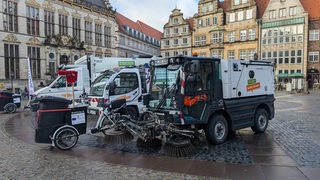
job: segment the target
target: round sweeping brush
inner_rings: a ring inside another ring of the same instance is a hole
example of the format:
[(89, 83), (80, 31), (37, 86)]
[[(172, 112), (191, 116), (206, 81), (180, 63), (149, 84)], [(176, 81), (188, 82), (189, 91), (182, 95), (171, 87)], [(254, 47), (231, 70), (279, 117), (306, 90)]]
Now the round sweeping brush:
[(116, 130), (112, 130), (114, 131), (109, 131), (105, 132), (105, 134), (104, 143), (111, 144), (125, 144), (132, 140), (134, 138), (130, 132), (126, 131)]
[(195, 149), (195, 148), (191, 142), (192, 141), (188, 138), (176, 137), (170, 139), (164, 144), (164, 148), (163, 149), (166, 154), (170, 156), (177, 157), (184, 157), (189, 156), (194, 153)]

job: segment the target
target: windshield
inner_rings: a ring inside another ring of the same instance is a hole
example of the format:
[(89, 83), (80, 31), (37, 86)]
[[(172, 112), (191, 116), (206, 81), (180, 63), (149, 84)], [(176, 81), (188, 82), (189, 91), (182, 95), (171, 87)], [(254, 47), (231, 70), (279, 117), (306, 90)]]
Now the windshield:
[(107, 72), (107, 73), (102, 74), (95, 79), (91, 86), (89, 95), (96, 96), (102, 96), (103, 94), (103, 92), (107, 83), (107, 82), (111, 76), (112, 74), (111, 72)]
[(166, 69), (168, 68), (162, 67), (156, 67), (155, 72), (153, 83), (151, 90), (150, 96), (151, 96), (149, 104), (150, 107), (169, 108), (173, 108), (173, 103), (172, 99), (177, 92), (180, 85), (176, 85), (177, 79), (181, 78), (180, 77), (181, 67), (176, 70), (170, 71)]

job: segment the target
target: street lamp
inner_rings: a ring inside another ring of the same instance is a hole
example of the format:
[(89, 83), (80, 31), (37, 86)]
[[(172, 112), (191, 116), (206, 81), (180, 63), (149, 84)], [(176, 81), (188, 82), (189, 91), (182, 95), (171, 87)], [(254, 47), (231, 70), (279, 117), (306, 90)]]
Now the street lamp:
[(14, 94), (13, 86), (13, 82), (14, 74), (12, 71), (10, 75), (11, 79), (11, 89)]

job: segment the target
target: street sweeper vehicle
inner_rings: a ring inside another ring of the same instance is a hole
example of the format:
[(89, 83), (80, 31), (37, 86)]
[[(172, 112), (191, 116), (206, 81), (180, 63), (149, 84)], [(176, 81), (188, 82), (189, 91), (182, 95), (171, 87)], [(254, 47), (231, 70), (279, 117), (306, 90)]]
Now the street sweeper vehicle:
[[(268, 125), (268, 121), (274, 118), (274, 64), (270, 61), (228, 60), (214, 58), (177, 56), (175, 57), (156, 60), (151, 62), (151, 83), (149, 93), (144, 97), (149, 107), (142, 116), (137, 120), (120, 113), (114, 113), (115, 108), (119, 112), (123, 107), (125, 110), (126, 101), (122, 99), (115, 100), (105, 105), (105, 110), (98, 119), (96, 127), (91, 130), (91, 133), (103, 132), (111, 142), (122, 143), (137, 137), (137, 145), (143, 146), (164, 145), (164, 150), (168, 155), (177, 156), (187, 156), (194, 152), (195, 148), (193, 144), (198, 140), (205, 136), (207, 141), (214, 145), (224, 143), (231, 132), (244, 128), (250, 127), (255, 133), (261, 133), (265, 131)], [(110, 91), (114, 90), (114, 83), (110, 83), (109, 87)], [(113, 112), (112, 116), (109, 112)]]
[[(103, 104), (113, 101), (117, 99), (126, 99), (126, 114), (129, 115), (135, 119), (141, 114), (146, 107), (144, 103), (142, 97), (148, 93), (148, 86), (147, 79), (149, 75), (149, 66), (148, 64), (151, 59), (148, 59), (148, 62), (143, 65), (139, 65), (138, 67), (124, 68), (120, 69), (116, 71), (107, 71), (98, 76), (91, 86), (88, 96), (89, 101), (88, 112), (90, 114), (97, 115), (101, 112)], [(113, 89), (110, 90), (109, 86), (113, 86)]]

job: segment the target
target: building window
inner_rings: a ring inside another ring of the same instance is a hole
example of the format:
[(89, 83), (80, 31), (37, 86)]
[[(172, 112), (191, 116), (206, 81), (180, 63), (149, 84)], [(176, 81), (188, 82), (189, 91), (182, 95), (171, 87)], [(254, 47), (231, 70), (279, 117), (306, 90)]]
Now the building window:
[(203, 22), (200, 18), (198, 21), (198, 27), (202, 27), (203, 26)]
[(98, 46), (102, 46), (102, 25), (100, 24), (95, 24), (95, 45)]
[(279, 9), (279, 17), (282, 18), (280, 17), (285, 17), (286, 15), (286, 8), (283, 8)]
[(253, 49), (249, 49), (248, 52), (248, 59), (250, 60), (254, 60), (254, 58), (255, 50)]
[(244, 19), (243, 15), (243, 11), (239, 11), (241, 12), (238, 12), (238, 21), (242, 21)]
[(213, 11), (213, 4), (210, 4), (208, 7), (209, 12), (210, 11)]
[(230, 13), (229, 21), (232, 22), (236, 21), (235, 20), (235, 13)]
[(67, 16), (60, 14), (59, 15), (59, 34), (62, 35), (68, 35), (68, 20)]
[(310, 30), (309, 33), (309, 39), (310, 41), (314, 41), (319, 40), (319, 33), (320, 31), (318, 30)]
[(248, 1), (249, 0), (242, 0), (242, 4), (246, 4)]
[(201, 39), (201, 45), (206, 45), (206, 36), (202, 36)]
[(178, 52), (176, 51), (173, 52), (174, 56), (178, 56)]
[(19, 79), (20, 77), (20, 70), (19, 61), (20, 63), (19, 56), (19, 45), (9, 44), (4, 44), (4, 67), (2, 67), (5, 73), (5, 78), (7, 79), (11, 79), (13, 75), (13, 79)]
[(168, 28), (166, 29), (165, 30), (165, 35), (170, 35), (170, 29)]
[(111, 48), (111, 27), (109, 26), (104, 26), (104, 35), (105, 47), (110, 48)]
[(182, 30), (183, 33), (186, 33), (187, 32), (187, 28), (185, 27), (183, 27)]
[(200, 37), (198, 36), (196, 37), (195, 38), (195, 45), (198, 46), (200, 45)]
[(255, 38), (255, 29), (249, 29), (248, 39), (250, 40), (254, 40)]
[(40, 79), (41, 77), (41, 64), (40, 51), (40, 47), (34, 47), (28, 46), (28, 50), (27, 48), (29, 59), (30, 57), (30, 65), (31, 69), (32, 77), (36, 79)]
[(18, 32), (18, 19), (17, 6), (17, 2), (12, 1), (8, 0), (3, 0), (3, 27), (5, 31), (16, 32)]
[(252, 9), (248, 10), (246, 12), (246, 19), (252, 19)]
[(85, 44), (90, 45), (92, 45), (92, 22), (86, 21), (85, 22)]
[(165, 57), (170, 57), (170, 53), (169, 52), (165, 52)]
[(165, 40), (165, 45), (168, 46), (170, 45), (170, 40)]
[(81, 40), (81, 35), (80, 37), (81, 32), (80, 19), (76, 18), (73, 18), (73, 22), (72, 26), (73, 32), (73, 37), (76, 38), (77, 42), (80, 42)]
[(302, 62), (302, 50), (297, 50), (297, 63), (301, 64)]
[(173, 20), (173, 24), (178, 24), (178, 18), (174, 18)]
[(207, 9), (205, 5), (203, 5), (202, 8), (202, 13), (206, 13)]
[(31, 7), (32, 6), (27, 6), (27, 19), (26, 17), (27, 23), (27, 33), (33, 35), (39, 35), (39, 8)]
[(210, 26), (210, 18), (206, 18), (206, 26)]
[(175, 46), (178, 45), (178, 39), (174, 39), (174, 43), (173, 43)]
[(45, 10), (44, 11), (44, 28), (45, 36), (53, 36), (55, 34), (54, 29), (54, 12), (49, 11)]
[(228, 39), (229, 37), (229, 42), (234, 42), (235, 40), (235, 32), (229, 32), (229, 36)]
[(174, 28), (174, 34), (178, 34), (178, 28)]
[(228, 59), (234, 59), (234, 51), (228, 51)]
[(239, 5), (240, 4), (240, 0), (234, 0), (234, 5)]
[(188, 40), (187, 42), (188, 38), (183, 38), (182, 40), (182, 44), (187, 44), (188, 42)]
[(313, 62), (318, 62), (319, 60), (319, 51), (309, 51), (309, 54), (308, 61)]
[(294, 6), (295, 7), (290, 7), (289, 10), (289, 15), (291, 16), (295, 16), (296, 14), (296, 9), (298, 9)]
[(213, 17), (212, 21), (213, 19), (213, 23), (211, 24), (216, 25), (218, 24), (218, 22), (217, 17)]
[(246, 50), (240, 50), (239, 55), (240, 53), (239, 58), (242, 59), (246, 59)]
[(240, 39), (241, 41), (245, 41), (246, 39), (246, 30), (241, 30), (240, 33)]
[(276, 11), (274, 10), (270, 10), (269, 13), (269, 19), (275, 19), (276, 17)]

